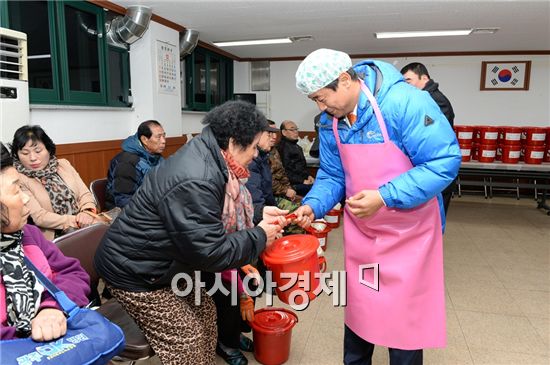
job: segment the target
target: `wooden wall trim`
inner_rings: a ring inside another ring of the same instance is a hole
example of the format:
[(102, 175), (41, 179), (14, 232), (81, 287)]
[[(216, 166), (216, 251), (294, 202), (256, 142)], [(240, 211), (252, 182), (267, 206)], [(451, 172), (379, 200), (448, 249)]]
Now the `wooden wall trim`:
[(242, 59), (226, 51), (221, 49), (214, 45), (199, 40), (198, 45), (203, 48), (210, 50), (216, 53), (232, 59), (232, 60), (241, 62), (243, 60)]

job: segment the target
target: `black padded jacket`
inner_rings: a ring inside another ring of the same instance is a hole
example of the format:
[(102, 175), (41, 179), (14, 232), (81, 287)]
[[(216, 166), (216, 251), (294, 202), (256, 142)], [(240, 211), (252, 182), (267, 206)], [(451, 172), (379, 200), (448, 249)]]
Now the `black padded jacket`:
[(218, 272), (231, 268), (236, 268), (254, 261), (265, 248), (266, 235), (262, 228), (258, 227), (227, 234), (221, 219), (227, 178), (227, 167), (211, 129), (205, 126), (201, 135), (194, 138), (173, 155), (147, 174), (140, 189), (112, 225), (104, 237), (95, 255), (94, 264), (99, 274), (114, 287), (130, 291), (148, 291), (169, 287), (175, 274), (182, 272), (189, 273), (195, 271)]

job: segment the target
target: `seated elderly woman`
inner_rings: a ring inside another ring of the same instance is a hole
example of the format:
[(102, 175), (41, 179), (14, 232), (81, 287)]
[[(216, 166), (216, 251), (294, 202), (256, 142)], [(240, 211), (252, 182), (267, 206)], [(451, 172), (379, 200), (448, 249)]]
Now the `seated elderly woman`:
[[(247, 166), (257, 154), (257, 145), (261, 134), (267, 127), (266, 119), (254, 105), (240, 101), (230, 101), (211, 110), (205, 117), (202, 133), (194, 138), (163, 163), (147, 174), (141, 188), (110, 227), (96, 253), (94, 264), (112, 294), (135, 320), (163, 364), (215, 364), (217, 331), (216, 326), (216, 307), (203, 286), (197, 286), (192, 278), (197, 270), (200, 274), (202, 285), (206, 285), (215, 273), (244, 266), (256, 260), (262, 251), (275, 240), (287, 222), (284, 217), (286, 212), (275, 208), (264, 211), (264, 218), (255, 228), (251, 221), (252, 209), (243, 208), (251, 203), (250, 195), (240, 180), (247, 177)], [(189, 280), (173, 280), (176, 274), (185, 274)]]
[(30, 215), (35, 225), (41, 229), (47, 239), (51, 240), (69, 230), (83, 227), (95, 223), (94, 218), (85, 211), (97, 212), (95, 200), (77, 172), (66, 159), (57, 159), (55, 155), (56, 147), (53, 142), (40, 126), (24, 126), (16, 130), (12, 145), (12, 155), (14, 159), (14, 165), (20, 174), (20, 182), (23, 189), (29, 196)]
[(77, 305), (84, 306), (88, 301), (87, 296), (90, 292), (88, 275), (82, 268), (77, 260), (65, 257), (53, 243), (45, 239), (37, 227), (26, 225), (29, 210), (26, 206), (30, 198), (19, 188), (19, 175), (12, 165), (12, 158), (4, 145), (0, 142), (1, 156), (0, 169), (0, 200), (1, 222), (0, 257), (0, 340), (31, 336), (35, 341), (48, 341), (63, 336), (66, 331), (66, 318), (54, 299), (39, 284), (33, 271), (29, 269), (23, 260), (24, 255)]

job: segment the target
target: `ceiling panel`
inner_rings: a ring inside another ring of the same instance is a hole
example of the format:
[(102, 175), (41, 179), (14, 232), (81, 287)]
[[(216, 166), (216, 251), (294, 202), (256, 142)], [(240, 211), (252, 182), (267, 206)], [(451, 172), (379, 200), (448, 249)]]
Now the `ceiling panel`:
[[(349, 0), (345, 1), (302, 0), (288, 1), (235, 1), (183, 0), (177, 1), (115, 0), (114, 2), (123, 6), (140, 4), (151, 6), (155, 14), (188, 28), (200, 31), (200, 41), (207, 42), (312, 35), (315, 39), (291, 44), (267, 46), (223, 47), (225, 51), (242, 58), (301, 57), (320, 47), (338, 49), (353, 54), (403, 53), (418, 52), (456, 52), (536, 50), (550, 50), (550, 0), (528, 1), (474, 1), (470, 0), (410, 1)], [(500, 27), (495, 35), (474, 35), (463, 37), (414, 38), (377, 40), (372, 33), (380, 31), (432, 30), (471, 28)]]

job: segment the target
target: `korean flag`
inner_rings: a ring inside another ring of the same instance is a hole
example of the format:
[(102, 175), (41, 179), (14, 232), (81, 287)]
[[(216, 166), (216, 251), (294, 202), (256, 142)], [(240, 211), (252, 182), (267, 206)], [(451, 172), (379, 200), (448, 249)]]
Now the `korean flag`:
[(524, 89), (527, 63), (523, 62), (521, 63), (489, 63), (485, 65), (486, 69), (485, 88), (490, 89)]

